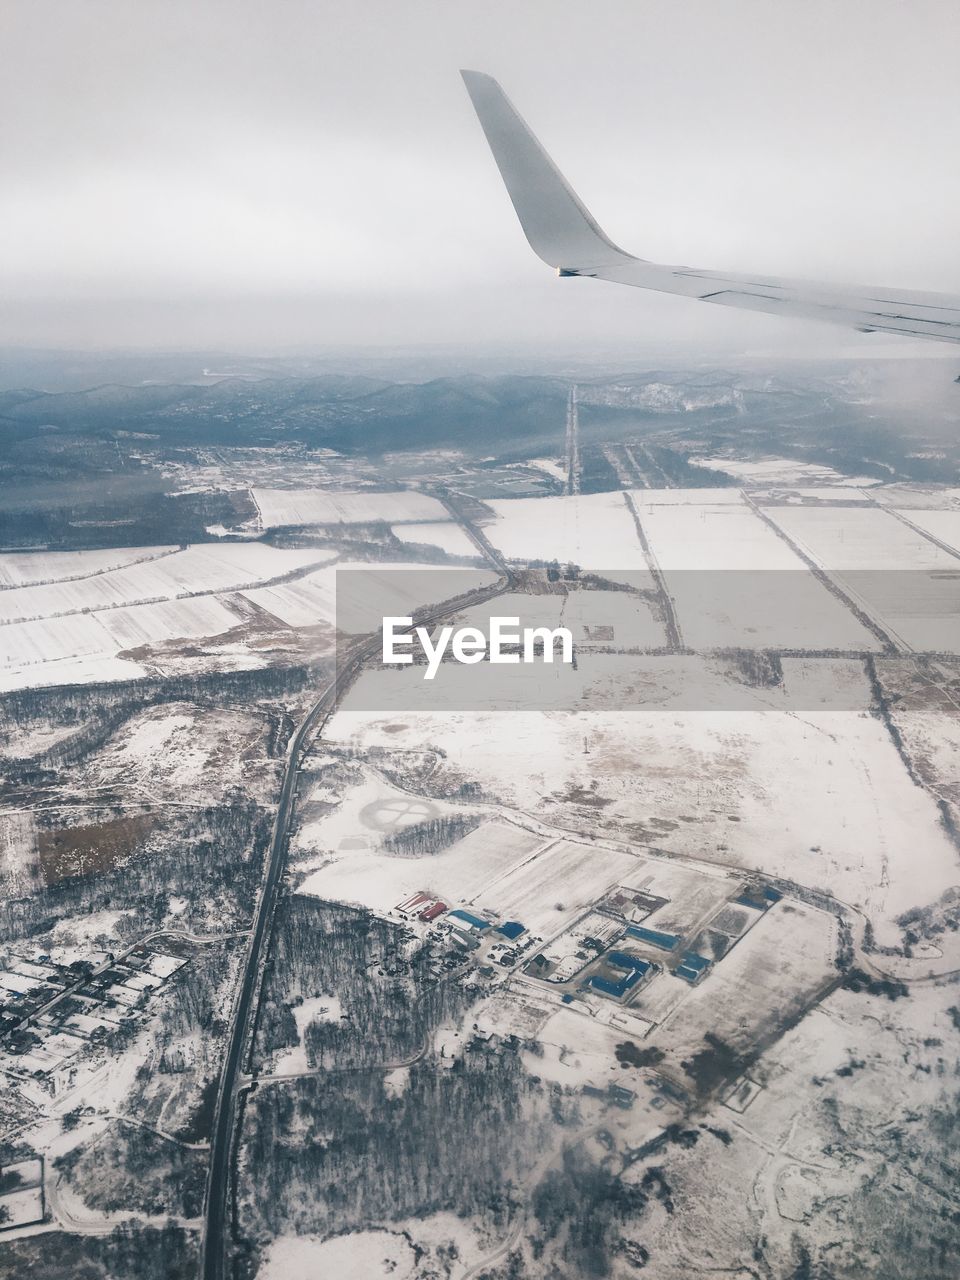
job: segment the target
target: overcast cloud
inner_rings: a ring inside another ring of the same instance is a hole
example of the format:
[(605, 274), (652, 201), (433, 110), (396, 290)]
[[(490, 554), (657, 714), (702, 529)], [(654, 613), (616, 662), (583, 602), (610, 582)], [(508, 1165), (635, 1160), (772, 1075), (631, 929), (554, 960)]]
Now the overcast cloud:
[[(2, 17), (0, 246), (3, 275), (0, 341), (37, 344), (306, 346), (323, 343), (539, 340), (568, 343), (685, 338), (702, 346), (728, 343), (786, 351), (811, 328), (583, 281), (559, 281), (532, 255), (523, 239), (456, 71), (466, 65), (495, 73), (613, 239), (646, 258), (670, 262), (960, 293), (960, 10), (952, 0), (485, 0), (340, 0), (7, 0)], [(815, 329), (820, 351), (850, 342), (841, 331)]]

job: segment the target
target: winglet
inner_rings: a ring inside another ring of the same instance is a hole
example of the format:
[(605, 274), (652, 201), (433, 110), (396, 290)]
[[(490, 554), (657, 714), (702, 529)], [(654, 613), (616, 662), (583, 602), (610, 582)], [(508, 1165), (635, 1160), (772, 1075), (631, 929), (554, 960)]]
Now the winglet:
[(591, 269), (640, 261), (614, 244), (599, 226), (493, 77), (481, 72), (462, 69), (461, 74), (526, 237), (537, 256), (564, 275), (591, 274)]

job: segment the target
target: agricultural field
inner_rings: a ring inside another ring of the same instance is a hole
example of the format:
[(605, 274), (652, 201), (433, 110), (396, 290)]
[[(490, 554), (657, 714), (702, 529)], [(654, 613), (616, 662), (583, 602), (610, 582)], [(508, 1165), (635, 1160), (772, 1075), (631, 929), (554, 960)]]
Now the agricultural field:
[(392, 533), (400, 542), (418, 546), (424, 545), (437, 548), (449, 557), (475, 559), (478, 553), (475, 546), (459, 525), (449, 521), (437, 520), (429, 523), (418, 523), (396, 524), (392, 526)]
[(897, 513), (927, 534), (945, 544), (960, 556), (960, 507), (952, 509), (928, 510), (901, 509)]
[(658, 650), (666, 647), (666, 633), (658, 614), (658, 602), (650, 593), (631, 590), (614, 591), (567, 583), (557, 584), (556, 589), (532, 592), (515, 591), (498, 596), (491, 604), (463, 611), (457, 620), (486, 629), (491, 612), (503, 617), (518, 617), (520, 627), (566, 627), (571, 631), (577, 650), (629, 649)]
[(29, 622), (13, 622), (0, 627), (0, 681), (5, 689), (109, 679), (134, 679), (147, 673), (143, 664), (127, 653), (133, 649), (161, 647), (175, 640), (179, 642), (223, 636), (242, 625), (243, 618), (215, 597), (200, 597), (105, 610), (97, 614), (52, 618)]
[(487, 504), (495, 515), (495, 522), (484, 529), (491, 542), (508, 560), (543, 563), (577, 564), (583, 570), (621, 579), (620, 572), (629, 571), (628, 582), (639, 587), (648, 584), (647, 563), (637, 538), (633, 518), (621, 492), (564, 497), (502, 499), (492, 500)]
[[(234, 670), (273, 665), (295, 653), (313, 661), (333, 653), (335, 624), (358, 612), (357, 630), (372, 629), (371, 615), (383, 599), (398, 615), (495, 578), (485, 570), (449, 570), (433, 579), (425, 574), (443, 566), (398, 560), (392, 566), (339, 556), (337, 551), (314, 548), (292, 549), (245, 541), (145, 554), (151, 549), (137, 549), (124, 568), (109, 568), (58, 582), (0, 590), (0, 691), (32, 686), (138, 679), (154, 672), (200, 668)], [(339, 578), (341, 595), (338, 601), (338, 573), (344, 570), (364, 571)], [(422, 571), (392, 575), (391, 569)], [(347, 589), (352, 582), (357, 596), (352, 600)]]
[(335, 490), (307, 489), (273, 489), (256, 487), (252, 491), (263, 529), (291, 526), (386, 523), (393, 525), (401, 523), (419, 524), (425, 521), (446, 520), (450, 517), (443, 504), (428, 495), (409, 490), (401, 492), (362, 491), (353, 493)]
[(283, 578), (332, 558), (331, 554), (310, 550), (281, 549), (251, 542), (196, 546), (147, 559), (135, 564), (53, 584), (15, 588), (0, 593), (0, 622), (13, 622), (108, 610), (121, 606), (236, 590), (268, 579)]
[(890, 512), (877, 507), (824, 509), (808, 507), (780, 507), (766, 511), (771, 519), (884, 629), (900, 649), (955, 653), (960, 651), (957, 623), (960, 616), (960, 563), (956, 555), (942, 548)]
[(647, 501), (643, 490), (632, 495), (644, 531), (675, 606), (683, 643), (697, 650), (732, 648), (828, 650), (867, 650), (879, 648), (878, 640), (813, 576), (798, 555), (746, 505), (726, 500), (721, 503)]
[(59, 552), (0, 553), (0, 589), (64, 582), (89, 578), (106, 572), (166, 556), (178, 551), (174, 546), (163, 547), (123, 548)]
[[(364, 750), (432, 749), (440, 758), (430, 784), (450, 795), (466, 784), (508, 806), (563, 829), (630, 838), (682, 856), (753, 870), (823, 889), (863, 910), (882, 941), (895, 944), (901, 936), (893, 921), (903, 912), (938, 900), (955, 882), (954, 850), (941, 827), (935, 799), (912, 781), (883, 721), (870, 713), (872, 695), (866, 672), (858, 660), (783, 660), (784, 686), (794, 697), (784, 706), (783, 690), (744, 689), (735, 672), (694, 660), (698, 702), (690, 703), (691, 684), (669, 664), (689, 665), (691, 660), (649, 660), (643, 671), (645, 693), (660, 672), (660, 705), (644, 710), (628, 706), (628, 670), (609, 687), (625, 710), (409, 713), (387, 719), (351, 709), (350, 698), (330, 727), (330, 740)], [(606, 659), (582, 658), (581, 672)], [(917, 845), (925, 851), (918, 867)]]
[[(810, 490), (839, 494), (851, 485), (851, 478), (831, 467), (783, 457), (750, 458), (721, 455), (709, 457), (691, 458), (691, 463), (723, 472), (739, 480), (747, 487), (788, 489), (795, 491), (798, 486)], [(871, 486), (877, 483), (868, 477), (853, 478), (853, 482)]]

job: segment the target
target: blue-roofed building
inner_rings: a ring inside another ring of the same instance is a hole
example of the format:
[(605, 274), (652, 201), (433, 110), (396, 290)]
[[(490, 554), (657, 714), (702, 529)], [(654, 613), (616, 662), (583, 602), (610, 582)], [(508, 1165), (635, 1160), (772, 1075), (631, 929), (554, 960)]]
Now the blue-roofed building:
[(507, 921), (496, 928), (496, 932), (500, 934), (509, 940), (514, 940), (527, 930), (521, 923), (514, 921)]
[(680, 977), (692, 985), (696, 984), (704, 975), (710, 967), (712, 962), (708, 959), (694, 952), (687, 952), (681, 958), (680, 963), (674, 971), (675, 975)]
[(462, 909), (456, 909), (449, 912), (447, 918), (450, 920), (459, 921), (467, 924), (470, 928), (482, 931), (490, 927), (490, 922), (485, 920)]
[(627, 935), (652, 944), (663, 950), (671, 951), (675, 949), (679, 942), (679, 936), (640, 926), (636, 925), (628, 927), (626, 931)]
[(649, 962), (638, 957), (619, 951), (609, 951), (605, 958), (612, 966), (628, 970), (638, 970), (641, 974), (646, 973), (651, 966)]
[(626, 970), (625, 976), (617, 982), (596, 975), (589, 979), (588, 985), (601, 993), (618, 999), (625, 995), (652, 967), (648, 961), (622, 952), (609, 952), (605, 958), (612, 967)]

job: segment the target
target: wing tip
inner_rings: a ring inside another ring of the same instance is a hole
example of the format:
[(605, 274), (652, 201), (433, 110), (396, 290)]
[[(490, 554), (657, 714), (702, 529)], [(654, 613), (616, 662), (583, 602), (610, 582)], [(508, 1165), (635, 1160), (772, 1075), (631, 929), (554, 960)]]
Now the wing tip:
[(503, 93), (502, 87), (496, 79), (488, 73), (476, 70), (461, 68), (459, 73), (469, 93), (473, 96), (474, 89), (493, 88)]

